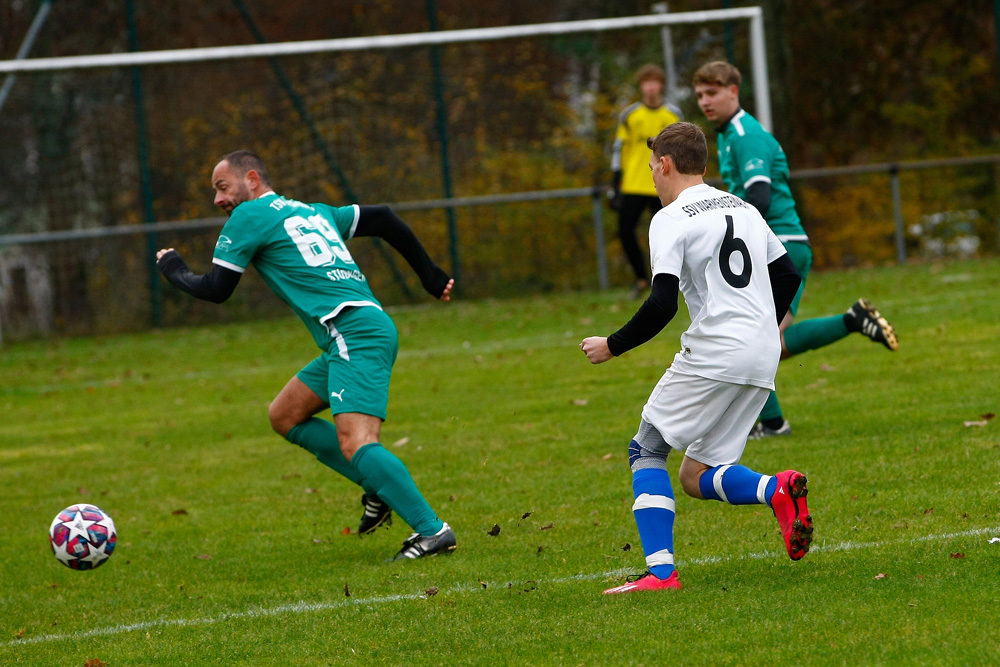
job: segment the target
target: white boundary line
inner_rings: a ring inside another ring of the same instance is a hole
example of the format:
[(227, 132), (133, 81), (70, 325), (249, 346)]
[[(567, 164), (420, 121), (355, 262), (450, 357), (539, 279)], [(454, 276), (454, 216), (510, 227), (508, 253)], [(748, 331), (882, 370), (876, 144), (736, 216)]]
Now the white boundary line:
[[(197, 626), (210, 625), (230, 620), (261, 618), (324, 611), (359, 605), (378, 605), (424, 598), (424, 594), (399, 594), (361, 598), (347, 598), (336, 602), (296, 603), (222, 614), (215, 616), (190, 619), (164, 619), (128, 624), (122, 624), (73, 633), (44, 635), (0, 643), (0, 648), (6, 648), (69, 640), (77, 641), (94, 637), (109, 636), (156, 628)], [(820, 545), (812, 548), (811, 552), (840, 552), (883, 547), (895, 544), (913, 544), (925, 542), (975, 536), (1000, 532), (1000, 526), (950, 533), (945, 533), (884, 542), (858, 542), (850, 541), (829, 545)], [(743, 560), (758, 560), (783, 555), (773, 551), (766, 551), (734, 556), (711, 556), (679, 561), (678, 566), (691, 566)], [(624, 575), (635, 568), (620, 568), (613, 571), (536, 580), (540, 583), (556, 584), (603, 579)], [(465, 584), (450, 587), (440, 592), (445, 595), (480, 590), (480, 586)], [(518, 583), (522, 585), (534, 579)]]

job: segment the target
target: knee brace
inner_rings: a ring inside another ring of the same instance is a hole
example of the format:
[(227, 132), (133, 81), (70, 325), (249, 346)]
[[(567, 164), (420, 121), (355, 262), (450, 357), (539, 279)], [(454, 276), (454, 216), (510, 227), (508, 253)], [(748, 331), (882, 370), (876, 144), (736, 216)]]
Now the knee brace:
[(643, 469), (659, 469), (666, 470), (666, 459), (670, 448), (652, 425), (643, 420), (638, 431), (629, 444), (628, 452), (630, 469), (634, 472)]

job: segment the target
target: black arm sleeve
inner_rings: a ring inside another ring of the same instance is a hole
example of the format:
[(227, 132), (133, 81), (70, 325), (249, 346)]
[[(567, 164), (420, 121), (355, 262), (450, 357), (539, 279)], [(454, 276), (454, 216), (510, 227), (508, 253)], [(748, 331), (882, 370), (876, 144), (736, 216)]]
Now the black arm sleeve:
[(766, 214), (770, 204), (770, 183), (761, 181), (757, 181), (749, 186), (746, 191), (746, 201), (752, 205), (759, 211), (762, 216)]
[(787, 254), (782, 255), (768, 265), (768, 271), (774, 302), (777, 321), (779, 325), (787, 312), (798, 289), (801, 282), (801, 278)]
[(213, 265), (213, 269), (210, 273), (203, 275), (194, 274), (176, 251), (171, 251), (164, 254), (157, 262), (157, 266), (169, 282), (184, 291), (198, 298), (218, 303), (222, 303), (229, 298), (235, 289), (242, 275), (241, 273), (218, 265)]
[(389, 206), (360, 206), (360, 216), (354, 236), (375, 236), (383, 239), (403, 256), (416, 273), (426, 291), (437, 299), (442, 295), (451, 277), (433, 262), (411, 228), (388, 207)]
[(670, 322), (678, 310), (679, 277), (670, 274), (662, 273), (654, 276), (650, 295), (629, 322), (607, 339), (609, 350), (616, 357), (650, 340)]

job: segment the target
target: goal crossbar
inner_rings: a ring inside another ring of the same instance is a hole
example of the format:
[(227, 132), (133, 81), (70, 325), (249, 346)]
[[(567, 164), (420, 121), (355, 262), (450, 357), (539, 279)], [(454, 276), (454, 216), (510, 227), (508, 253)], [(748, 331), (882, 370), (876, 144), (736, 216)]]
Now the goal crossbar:
[(698, 23), (745, 20), (750, 22), (749, 38), (757, 117), (766, 128), (771, 128), (771, 116), (762, 9), (757, 6), (737, 8), (647, 15), (483, 28), (318, 40), (135, 52), (20, 59), (0, 61), (0, 73), (55, 71), (131, 66), (142, 66), (338, 52), (391, 49), (511, 39), (539, 36), (550, 36)]

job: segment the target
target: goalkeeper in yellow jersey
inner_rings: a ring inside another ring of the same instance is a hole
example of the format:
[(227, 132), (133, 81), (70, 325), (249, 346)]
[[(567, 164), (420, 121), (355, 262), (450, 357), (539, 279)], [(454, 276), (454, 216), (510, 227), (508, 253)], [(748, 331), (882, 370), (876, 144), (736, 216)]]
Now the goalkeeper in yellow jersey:
[(609, 194), (611, 208), (619, 213), (619, 238), (634, 275), (633, 296), (637, 296), (649, 286), (648, 265), (641, 252), (637, 239), (637, 226), (644, 211), (648, 211), (650, 216), (662, 208), (649, 175), (647, 138), (658, 135), (663, 128), (682, 119), (682, 114), (678, 107), (664, 103), (665, 74), (659, 67), (649, 64), (639, 69), (637, 76), (641, 100), (625, 108), (620, 114), (611, 157), (612, 182)]

